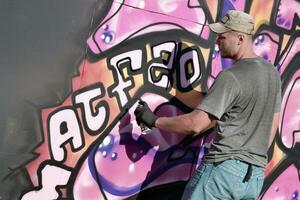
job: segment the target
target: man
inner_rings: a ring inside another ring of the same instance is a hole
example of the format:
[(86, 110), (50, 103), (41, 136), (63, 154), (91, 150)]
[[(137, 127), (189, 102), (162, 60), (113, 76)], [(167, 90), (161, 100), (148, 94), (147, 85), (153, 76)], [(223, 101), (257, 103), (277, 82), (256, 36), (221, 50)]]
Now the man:
[(280, 78), (274, 66), (256, 55), (252, 47), (254, 24), (251, 16), (243, 12), (231, 10), (220, 22), (209, 25), (210, 29), (218, 34), (217, 41), (222, 57), (234, 59), (234, 63), (231, 68), (221, 71), (201, 103), (190, 113), (174, 117), (156, 117), (146, 103), (142, 102), (143, 106), (135, 110), (137, 122), (145, 124), (149, 127), (156, 127), (163, 130), (180, 134), (200, 134), (214, 125), (215, 121), (218, 126), (218, 132), (210, 148), (201, 165), (195, 172), (187, 185), (183, 195), (183, 199), (211, 200), (222, 199), (257, 199), (263, 184), (264, 174), (264, 168), (267, 163), (267, 150), (273, 140), (278, 126), (281, 101), (281, 85)]

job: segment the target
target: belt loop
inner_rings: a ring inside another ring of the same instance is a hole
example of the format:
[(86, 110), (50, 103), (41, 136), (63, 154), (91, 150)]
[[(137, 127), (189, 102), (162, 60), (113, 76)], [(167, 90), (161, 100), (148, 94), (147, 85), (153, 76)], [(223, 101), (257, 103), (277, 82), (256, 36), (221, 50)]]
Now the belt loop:
[(253, 170), (252, 164), (248, 164), (247, 172), (243, 180), (243, 184), (244, 182), (248, 182), (252, 174), (252, 170)]

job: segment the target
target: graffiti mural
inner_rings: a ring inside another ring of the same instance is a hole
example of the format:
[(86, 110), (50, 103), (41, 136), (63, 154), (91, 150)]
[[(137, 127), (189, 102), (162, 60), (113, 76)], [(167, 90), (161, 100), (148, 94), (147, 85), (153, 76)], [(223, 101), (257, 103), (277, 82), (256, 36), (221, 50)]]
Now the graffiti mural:
[(264, 200), (272, 199), (276, 200), (289, 199), (296, 200), (300, 198), (300, 104), (298, 98), (300, 91), (299, 79), (300, 75), (300, 0), (268, 0), (264, 1), (254, 0), (167, 0), (163, 1), (143, 0), (106, 0), (101, 20), (94, 22), (98, 26), (91, 31), (86, 40), (87, 51), (77, 67), (78, 74), (70, 78), (70, 92), (61, 101), (41, 106), (38, 112), (43, 141), (33, 150), (38, 156), (19, 167), (26, 167), (27, 178), (33, 186), (24, 188), (19, 198), (23, 200), (60, 199), (180, 199), (186, 183), (195, 169), (199, 166), (214, 136), (213, 128), (200, 136), (181, 136), (153, 128), (150, 134), (143, 134), (137, 124), (133, 113), (139, 99), (149, 102), (149, 106), (159, 116), (174, 116), (190, 112), (198, 105), (220, 71), (230, 66), (233, 62), (229, 59), (221, 58), (218, 47), (215, 43), (216, 34), (211, 33), (207, 25), (223, 17), (228, 10), (242, 10), (254, 16), (256, 26), (253, 44), (256, 53), (274, 65), (281, 76), (282, 84), (282, 100), (280, 125), (273, 143), (268, 152), (269, 162), (265, 171), (265, 181), (259, 199)]

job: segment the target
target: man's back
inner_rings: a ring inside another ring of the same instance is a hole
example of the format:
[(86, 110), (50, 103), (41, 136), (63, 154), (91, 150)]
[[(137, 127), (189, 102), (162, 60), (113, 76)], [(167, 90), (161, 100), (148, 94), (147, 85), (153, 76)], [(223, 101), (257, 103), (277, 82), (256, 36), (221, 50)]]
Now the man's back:
[[(238, 159), (259, 166), (265, 166), (267, 161), (266, 152), (267, 154), (268, 141), (274, 113), (279, 111), (280, 107), (280, 77), (276, 71), (275, 67), (260, 58), (251, 58), (247, 59), (242, 59), (238, 61), (229, 69), (222, 72), (216, 81), (219, 88), (222, 84), (224, 89), (221, 93), (229, 93), (227, 94), (221, 94), (217, 99), (215, 95), (209, 95), (204, 102), (204, 108), (208, 105), (217, 110), (215, 116), (220, 119), (218, 121), (219, 128), (218, 135), (213, 143), (205, 160), (209, 162), (220, 162), (229, 159)], [(220, 89), (215, 89), (213, 85), (211, 93), (220, 93)]]

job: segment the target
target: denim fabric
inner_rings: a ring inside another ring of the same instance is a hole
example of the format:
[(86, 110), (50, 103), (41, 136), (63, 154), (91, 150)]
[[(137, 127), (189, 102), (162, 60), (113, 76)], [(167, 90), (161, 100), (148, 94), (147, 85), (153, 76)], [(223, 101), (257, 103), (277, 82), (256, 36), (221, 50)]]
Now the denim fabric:
[(243, 182), (248, 168), (249, 164), (242, 162), (238, 160), (227, 160), (218, 164), (206, 163), (202, 163), (200, 167), (196, 170), (186, 187), (182, 199), (185, 200), (254, 200), (258, 197), (260, 192), (263, 185), (264, 177), (264, 169), (261, 167), (253, 166), (252, 174), (250, 178), (247, 182)]

